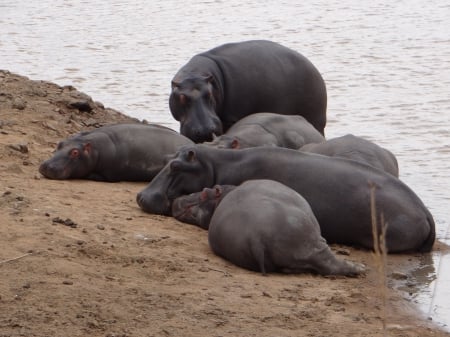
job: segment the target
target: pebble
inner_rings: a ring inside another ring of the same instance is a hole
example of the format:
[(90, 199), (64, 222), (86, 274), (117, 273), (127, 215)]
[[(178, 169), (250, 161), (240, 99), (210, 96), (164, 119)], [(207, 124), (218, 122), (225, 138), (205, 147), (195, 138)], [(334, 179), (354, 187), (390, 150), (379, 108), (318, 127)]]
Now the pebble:
[(68, 218), (65, 220), (62, 219), (58, 217), (56, 217), (52, 219), (53, 223), (59, 223), (68, 226), (72, 228), (77, 228), (78, 225), (70, 219)]
[(10, 148), (16, 151), (23, 153), (27, 153), (29, 152), (28, 145), (24, 143), (21, 143), (17, 144), (10, 144), (9, 147)]
[(12, 102), (12, 108), (15, 109), (20, 110), (24, 110), (26, 106), (26, 101), (19, 97), (15, 97)]
[(408, 279), (408, 275), (405, 274), (400, 272), (394, 272), (389, 276), (392, 278), (398, 280), (404, 280)]
[(71, 108), (75, 108), (79, 110), (80, 111), (86, 112), (90, 112), (93, 110), (93, 106), (91, 104), (88, 100), (79, 100), (75, 101), (69, 102), (68, 106)]

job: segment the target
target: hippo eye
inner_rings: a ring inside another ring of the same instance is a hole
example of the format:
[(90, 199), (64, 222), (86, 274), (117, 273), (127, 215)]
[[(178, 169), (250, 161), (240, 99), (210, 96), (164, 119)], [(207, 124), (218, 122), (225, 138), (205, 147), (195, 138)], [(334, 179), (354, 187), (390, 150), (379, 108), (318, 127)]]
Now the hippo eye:
[(178, 161), (173, 161), (169, 164), (170, 170), (171, 172), (175, 172), (179, 171), (181, 167), (181, 163)]
[(80, 151), (77, 149), (72, 149), (69, 154), (70, 158), (75, 159), (73, 158), (78, 158), (80, 154)]

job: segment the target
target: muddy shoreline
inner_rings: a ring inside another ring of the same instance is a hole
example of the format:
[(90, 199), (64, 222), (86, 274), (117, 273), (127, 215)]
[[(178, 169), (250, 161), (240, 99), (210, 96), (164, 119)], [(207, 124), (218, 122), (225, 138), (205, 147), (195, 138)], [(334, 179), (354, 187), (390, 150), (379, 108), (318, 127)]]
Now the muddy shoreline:
[[(208, 246), (206, 232), (196, 227), (180, 223), (172, 218), (147, 214), (141, 211), (135, 201), (136, 194), (146, 183), (102, 183), (90, 181), (54, 181), (43, 178), (38, 172), (38, 164), (50, 156), (58, 141), (76, 132), (111, 123), (138, 121), (110, 108), (69, 86), (61, 87), (53, 83), (33, 80), (0, 70), (0, 212), (2, 219), (0, 226), (0, 271), (2, 275), (0, 286), (0, 336), (282, 336), (336, 336), (383, 336), (383, 321), (389, 336), (450, 336), (417, 310), (407, 289), (415, 286), (409, 272), (426, 257), (419, 254), (389, 256), (387, 266), (387, 289), (382, 288), (373, 253), (336, 245), (332, 249), (346, 259), (366, 264), (369, 268), (367, 274), (358, 278), (322, 277), (313, 274), (264, 276), (238, 268), (212, 254)], [(443, 244), (437, 243), (434, 250), (447, 249)], [(387, 304), (383, 305), (383, 293)]]

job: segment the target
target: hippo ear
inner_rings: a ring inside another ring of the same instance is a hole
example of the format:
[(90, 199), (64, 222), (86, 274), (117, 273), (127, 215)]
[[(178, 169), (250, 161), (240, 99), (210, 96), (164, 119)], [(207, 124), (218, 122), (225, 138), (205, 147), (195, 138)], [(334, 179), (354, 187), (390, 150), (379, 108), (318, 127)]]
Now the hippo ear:
[(194, 150), (190, 150), (187, 155), (187, 160), (188, 162), (192, 162), (196, 159), (196, 155)]
[(210, 74), (208, 74), (208, 75), (204, 77), (205, 81), (212, 84), (213, 82), (214, 84), (214, 77)]
[(221, 197), (222, 191), (221, 186), (219, 185), (215, 185), (214, 188), (215, 192), (215, 196), (217, 199)]
[(231, 148), (234, 149), (239, 149), (240, 147), (240, 143), (238, 139), (234, 138), (231, 143)]
[(180, 84), (181, 83), (174, 81), (176, 80), (172, 80), (171, 85), (172, 86), (172, 90), (177, 89), (179, 88)]
[(203, 202), (207, 200), (208, 198), (208, 188), (204, 188), (200, 193), (200, 201)]
[(87, 155), (89, 155), (91, 153), (92, 149), (91, 143), (86, 143), (83, 147), (83, 152)]

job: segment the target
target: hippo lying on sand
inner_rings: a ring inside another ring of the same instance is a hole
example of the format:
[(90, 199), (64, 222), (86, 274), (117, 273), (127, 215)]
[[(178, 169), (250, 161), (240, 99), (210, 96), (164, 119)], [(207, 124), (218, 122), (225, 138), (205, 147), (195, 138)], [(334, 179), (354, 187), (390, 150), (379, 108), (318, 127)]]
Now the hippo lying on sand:
[(344, 136), (330, 139), (321, 143), (307, 144), (298, 150), (302, 151), (336, 157), (340, 157), (361, 162), (382, 170), (398, 177), (399, 173), (397, 158), (388, 150), (370, 141), (363, 138), (349, 134)]
[(51, 179), (86, 179), (111, 182), (124, 181), (144, 181), (149, 182), (164, 166), (167, 161), (166, 155), (174, 154), (181, 145), (192, 144), (189, 139), (168, 128), (153, 124), (148, 124), (116, 124), (77, 134), (59, 143), (53, 157), (43, 162), (39, 168), (40, 173)]
[(260, 146), (274, 146), (297, 149), (308, 143), (317, 143), (324, 142), (325, 139), (304, 117), (296, 115), (283, 115), (265, 112), (248, 115), (237, 122), (223, 135), (214, 139), (209, 145), (221, 148), (232, 148), (236, 149)]
[(174, 205), (189, 204), (190, 212), (195, 218), (197, 212), (210, 219), (208, 238), (210, 246), (214, 253), (241, 267), (262, 273), (273, 272), (299, 273), (307, 271), (313, 271), (322, 275), (339, 274), (351, 276), (359, 274), (365, 269), (361, 266), (336, 258), (320, 233), (320, 227), (309, 205), (303, 197), (283, 184), (270, 180), (250, 180), (238, 186), (216, 186), (175, 200)]
[(169, 100), (170, 109), (174, 118), (180, 122), (180, 132), (197, 143), (212, 140), (214, 134), (219, 135), (227, 131), (237, 121), (250, 114), (266, 111), (282, 114), (303, 115), (321, 134), (325, 133), (327, 97), (325, 82), (317, 69), (307, 58), (295, 51), (274, 42), (261, 40), (254, 40), (237, 43), (228, 43), (194, 56), (175, 75), (172, 80), (172, 90)]
[(173, 200), (182, 195), (200, 191), (205, 187), (211, 187), (215, 185), (239, 185), (245, 181), (253, 179), (266, 179), (275, 180), (290, 187), (303, 196), (309, 203), (321, 227), (322, 236), (330, 243), (337, 243), (362, 246), (373, 250), (371, 211), (371, 187), (373, 185), (376, 205), (377, 224), (380, 225), (382, 218), (387, 225), (386, 244), (389, 252), (421, 251), (426, 252), (431, 250), (435, 239), (435, 224), (430, 213), (415, 193), (405, 184), (395, 177), (382, 171), (355, 161), (330, 157), (282, 148), (260, 147), (238, 150), (218, 149), (202, 144), (191, 146), (183, 146), (177, 154), (153, 180), (148, 186), (137, 195), (137, 202), (145, 212), (170, 215)]

